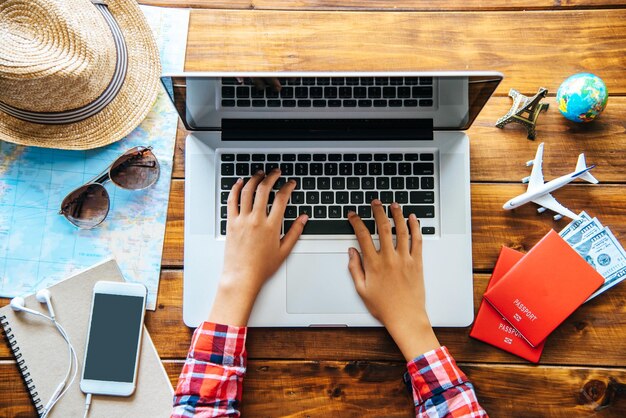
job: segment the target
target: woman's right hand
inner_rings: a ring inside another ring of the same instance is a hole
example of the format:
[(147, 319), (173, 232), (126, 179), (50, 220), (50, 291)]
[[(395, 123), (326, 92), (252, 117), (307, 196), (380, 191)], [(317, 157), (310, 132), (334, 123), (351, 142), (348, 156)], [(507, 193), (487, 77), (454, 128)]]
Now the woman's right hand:
[(380, 200), (375, 200), (371, 203), (379, 234), (380, 249), (376, 249), (369, 231), (357, 214), (352, 212), (347, 216), (354, 230), (362, 253), (354, 248), (349, 248), (349, 269), (357, 291), (372, 315), (385, 326), (408, 361), (426, 352), (441, 347), (432, 329), (425, 307), (425, 295), (422, 258), (422, 237), (418, 220), (414, 214), (409, 215), (408, 228), (401, 208), (396, 202), (390, 206), (396, 229), (396, 246), (393, 242), (390, 223), (385, 210)]

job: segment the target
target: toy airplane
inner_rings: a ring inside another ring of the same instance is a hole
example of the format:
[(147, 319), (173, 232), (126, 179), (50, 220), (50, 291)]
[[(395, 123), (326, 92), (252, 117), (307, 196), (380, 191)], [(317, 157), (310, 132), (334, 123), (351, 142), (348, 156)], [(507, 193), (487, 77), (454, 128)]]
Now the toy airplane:
[(522, 183), (528, 183), (528, 188), (526, 192), (509, 200), (503, 207), (507, 211), (518, 207), (530, 202), (534, 202), (540, 206), (537, 211), (542, 214), (547, 208), (557, 213), (553, 218), (558, 220), (565, 216), (575, 220), (580, 217), (562, 205), (549, 193), (569, 183), (578, 178), (580, 178), (594, 184), (598, 183), (597, 179), (588, 172), (596, 166), (594, 165), (587, 167), (583, 152), (579, 156), (575, 171), (545, 183), (543, 177), (542, 168), (543, 142), (538, 147), (535, 159), (527, 162), (526, 166), (534, 166), (530, 176), (522, 179)]

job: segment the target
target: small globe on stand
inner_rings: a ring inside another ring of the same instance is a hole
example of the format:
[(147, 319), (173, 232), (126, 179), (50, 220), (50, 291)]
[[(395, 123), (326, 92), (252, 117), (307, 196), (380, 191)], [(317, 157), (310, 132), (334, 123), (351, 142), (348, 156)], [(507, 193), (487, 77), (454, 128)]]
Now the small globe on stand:
[(579, 123), (584, 122), (590, 122), (597, 118), (606, 106), (608, 99), (608, 92), (605, 84), (602, 79), (595, 75), (590, 73), (578, 73), (567, 78), (560, 86), (556, 95), (556, 99), (559, 110), (564, 117), (571, 121)]

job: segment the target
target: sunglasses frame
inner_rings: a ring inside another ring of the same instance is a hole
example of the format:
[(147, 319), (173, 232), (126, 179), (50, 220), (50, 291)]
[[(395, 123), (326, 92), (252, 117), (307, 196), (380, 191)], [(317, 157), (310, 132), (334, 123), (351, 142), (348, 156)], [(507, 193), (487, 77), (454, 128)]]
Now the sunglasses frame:
[[(135, 191), (144, 190), (154, 185), (158, 180), (160, 176), (160, 165), (157, 157), (154, 155), (152, 146), (136, 146), (126, 151), (112, 162), (109, 166), (91, 180), (76, 188), (66, 194), (61, 203), (61, 208), (58, 213), (59, 215), (63, 215), (65, 219), (78, 228), (83, 229), (92, 229), (102, 224), (108, 216), (110, 209), (110, 197), (108, 192), (104, 186), (109, 180), (116, 186), (122, 189)], [(63, 205), (63, 202), (72, 194), (82, 188), (91, 185), (97, 186), (103, 189), (107, 197), (107, 210), (101, 221), (91, 226), (84, 226), (78, 225), (68, 217), (66, 212), (71, 204)], [(124, 157), (136, 153), (140, 153), (142, 154), (148, 152), (154, 156), (155, 166), (158, 172), (154, 180), (146, 186), (142, 188), (127, 188), (117, 183), (111, 176), (111, 171), (118, 161)]]

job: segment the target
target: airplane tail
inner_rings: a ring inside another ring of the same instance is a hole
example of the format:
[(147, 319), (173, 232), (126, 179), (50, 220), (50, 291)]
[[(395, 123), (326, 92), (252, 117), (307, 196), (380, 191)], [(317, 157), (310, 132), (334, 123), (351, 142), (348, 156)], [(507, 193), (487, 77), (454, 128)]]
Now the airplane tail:
[[(585, 159), (584, 152), (579, 155), (578, 161), (576, 167), (576, 172), (593, 169), (592, 168), (596, 166), (587, 167)], [(598, 184), (598, 181), (588, 170), (579, 176), (579, 178), (594, 184)]]

